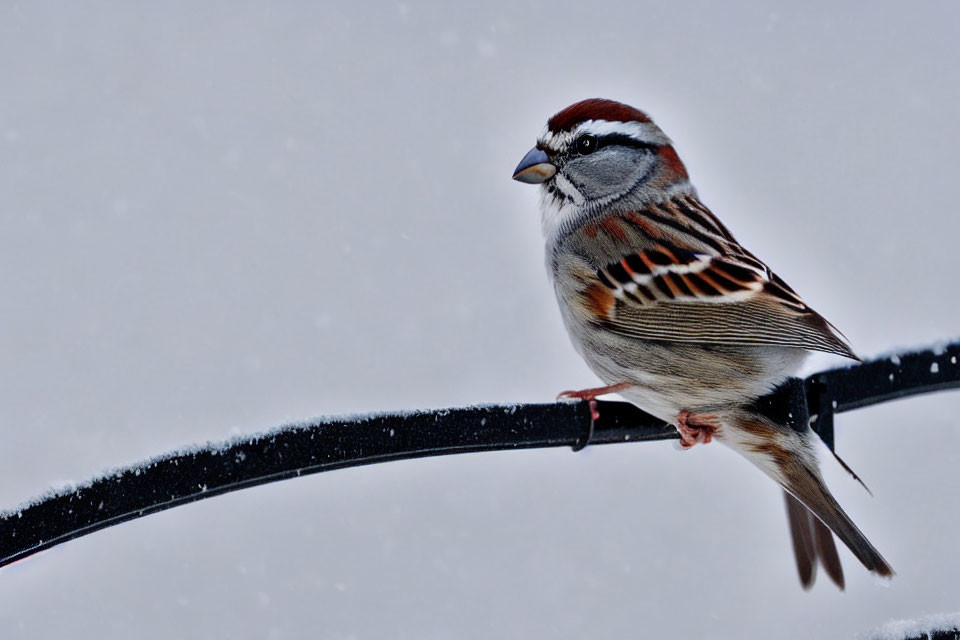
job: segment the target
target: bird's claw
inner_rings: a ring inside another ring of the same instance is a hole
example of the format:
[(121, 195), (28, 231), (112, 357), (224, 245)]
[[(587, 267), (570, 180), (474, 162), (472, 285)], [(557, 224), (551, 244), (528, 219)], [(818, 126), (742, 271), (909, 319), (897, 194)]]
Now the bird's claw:
[(709, 444), (720, 428), (715, 416), (708, 414), (697, 414), (684, 410), (678, 414), (676, 427), (680, 435), (680, 445), (682, 449), (686, 450), (698, 443)]

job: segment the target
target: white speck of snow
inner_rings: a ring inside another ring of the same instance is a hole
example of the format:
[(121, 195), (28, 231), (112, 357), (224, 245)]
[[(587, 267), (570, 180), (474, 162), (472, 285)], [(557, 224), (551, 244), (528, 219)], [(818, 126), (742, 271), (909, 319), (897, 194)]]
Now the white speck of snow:
[[(162, 463), (178, 464), (177, 458), (204, 452), (220, 455), (225, 454), (229, 448), (238, 444), (253, 445), (264, 442), (276, 442), (276, 435), (299, 429), (313, 428), (317, 425), (310, 421), (299, 421), (257, 433), (243, 433), (236, 427), (230, 429), (231, 437), (227, 440), (202, 444), (192, 444), (137, 463), (128, 467), (108, 469), (99, 475), (81, 484), (63, 483), (27, 500), (12, 508), (4, 509), (0, 508), (0, 519), (15, 517), (22, 518), (24, 510), (48, 500), (72, 495), (78, 496), (84, 490), (98, 483), (109, 481), (117, 485), (122, 485), (126, 474), (140, 475)], [(431, 412), (408, 411), (388, 414), (382, 413), (348, 414), (325, 416), (325, 420), (336, 420), (346, 422), (361, 422), (380, 415), (413, 416)], [(505, 407), (498, 405), (475, 405), (479, 407), (486, 407), (502, 409), (509, 414), (515, 414), (518, 408), (516, 405)], [(449, 410), (443, 410), (433, 415), (441, 416), (449, 414)], [(207, 492), (207, 486), (198, 484), (197, 488), (202, 492)], [(297, 469), (297, 476), (302, 475), (302, 469)]]
[(939, 372), (939, 367), (938, 363), (934, 362), (935, 363), (932, 363), (930, 368), (930, 372), (935, 374)]
[(486, 418), (482, 418), (480, 424), (481, 426), (485, 426), (486, 422)]
[(395, 429), (391, 428), (389, 432), (390, 437), (394, 437), (395, 435)]
[(902, 640), (903, 638), (924, 636), (933, 631), (941, 630), (946, 631), (952, 629), (960, 628), (960, 612), (951, 614), (942, 614), (907, 620), (891, 620), (872, 633), (864, 637), (873, 640)]
[(956, 356), (952, 356), (951, 359), (951, 364), (957, 364), (957, 358)]
[(901, 362), (899, 357), (896, 355), (894, 355), (889, 358), (891, 362), (895, 365), (899, 366)]
[(894, 374), (892, 373), (890, 374), (889, 375), (889, 381), (892, 382), (894, 381)]
[(832, 402), (832, 408), (835, 409), (836, 409), (838, 405), (836, 400), (835, 400), (833, 401)]

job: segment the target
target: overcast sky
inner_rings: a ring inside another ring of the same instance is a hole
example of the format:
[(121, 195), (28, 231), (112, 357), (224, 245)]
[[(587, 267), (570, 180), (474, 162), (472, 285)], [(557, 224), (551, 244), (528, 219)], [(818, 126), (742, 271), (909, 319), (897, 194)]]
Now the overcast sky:
[[(569, 345), (545, 274), (536, 190), (508, 178), (551, 114), (579, 98), (617, 98), (649, 112), (673, 140), (706, 204), (867, 356), (901, 346), (919, 346), (960, 333), (957, 281), (960, 12), (956, 3), (875, 3), (845, 10), (834, 3), (510, 2), (461, 6), (413, 1), (397, 3), (3, 3), (0, 9), (0, 507), (11, 507), (43, 490), (168, 450), (323, 414), (552, 399), (557, 392), (598, 382)], [(849, 637), (892, 620), (960, 609), (958, 394), (945, 393), (846, 414), (838, 419), (837, 449), (874, 491), (874, 499), (825, 459), (825, 474), (841, 503), (899, 573), (882, 587), (843, 549), (848, 591), (840, 594), (824, 577), (806, 594), (796, 578), (779, 489), (737, 455), (717, 444), (682, 453), (669, 443), (479, 454), (377, 465), (286, 481), (182, 507), (91, 535), (0, 571), (0, 635), (4, 638), (614, 638), (676, 633), (676, 637)], [(810, 369), (839, 363), (817, 356)]]

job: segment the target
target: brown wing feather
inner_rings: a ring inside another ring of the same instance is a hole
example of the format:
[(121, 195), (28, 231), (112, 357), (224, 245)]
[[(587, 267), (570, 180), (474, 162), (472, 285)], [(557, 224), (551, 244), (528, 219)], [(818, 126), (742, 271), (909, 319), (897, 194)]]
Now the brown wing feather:
[(780, 345), (827, 352), (858, 360), (842, 334), (811, 308), (781, 279), (748, 253), (716, 256), (661, 242), (652, 247), (629, 254), (597, 270), (596, 279), (609, 289), (617, 301), (613, 312), (605, 317), (606, 324), (616, 332), (638, 338), (670, 341), (749, 345)]
[[(809, 306), (788, 285), (755, 256), (738, 244), (730, 233), (692, 193), (650, 205), (644, 209), (615, 214), (592, 221), (566, 237), (558, 256), (568, 255), (569, 262), (557, 259), (553, 268), (573, 269), (587, 315), (613, 332), (640, 339), (708, 344), (785, 346), (826, 352), (857, 359), (842, 334)], [(602, 286), (613, 295), (613, 305), (592, 286)]]
[(622, 335), (639, 339), (709, 344), (786, 346), (830, 353), (855, 358), (847, 343), (830, 331), (825, 320), (815, 313), (798, 314), (761, 298), (755, 298), (746, 301), (724, 304), (673, 301), (668, 304), (636, 304), (629, 300), (618, 300), (612, 314), (602, 323), (607, 329)]
[(598, 270), (597, 277), (609, 286), (616, 297), (629, 300), (630, 296), (640, 285), (652, 292), (652, 299), (641, 298), (640, 304), (673, 301), (695, 301), (717, 303), (736, 301), (761, 292), (768, 283), (768, 278), (765, 272), (750, 265), (723, 257), (709, 255), (659, 243), (656, 247), (630, 254)]

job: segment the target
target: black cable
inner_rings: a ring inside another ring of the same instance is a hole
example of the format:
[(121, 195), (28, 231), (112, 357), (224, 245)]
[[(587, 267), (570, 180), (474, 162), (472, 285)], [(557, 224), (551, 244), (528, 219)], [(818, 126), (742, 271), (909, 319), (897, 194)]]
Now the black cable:
[[(51, 494), (0, 516), (0, 566), (108, 526), (215, 495), (301, 475), (393, 460), (481, 451), (567, 446), (578, 449), (588, 444), (605, 444), (678, 438), (674, 428), (625, 402), (599, 402), (600, 418), (593, 425), (585, 402), (503, 406), (483, 406), (401, 414), (384, 414), (298, 424), (195, 451), (167, 454), (142, 464), (133, 465), (79, 487)], [(799, 427), (806, 423), (809, 405), (813, 425), (832, 449), (832, 414), (900, 397), (960, 386), (960, 342), (944, 348), (899, 356), (899, 365), (889, 358), (816, 374), (803, 381), (794, 379), (756, 402), (759, 409), (779, 421)]]
[(840, 413), (896, 399), (947, 389), (960, 388), (960, 340), (947, 345), (914, 352), (907, 352), (874, 359), (857, 365), (830, 370), (809, 376), (805, 381), (808, 408), (813, 419), (811, 424), (832, 450), (833, 446), (833, 414)]

